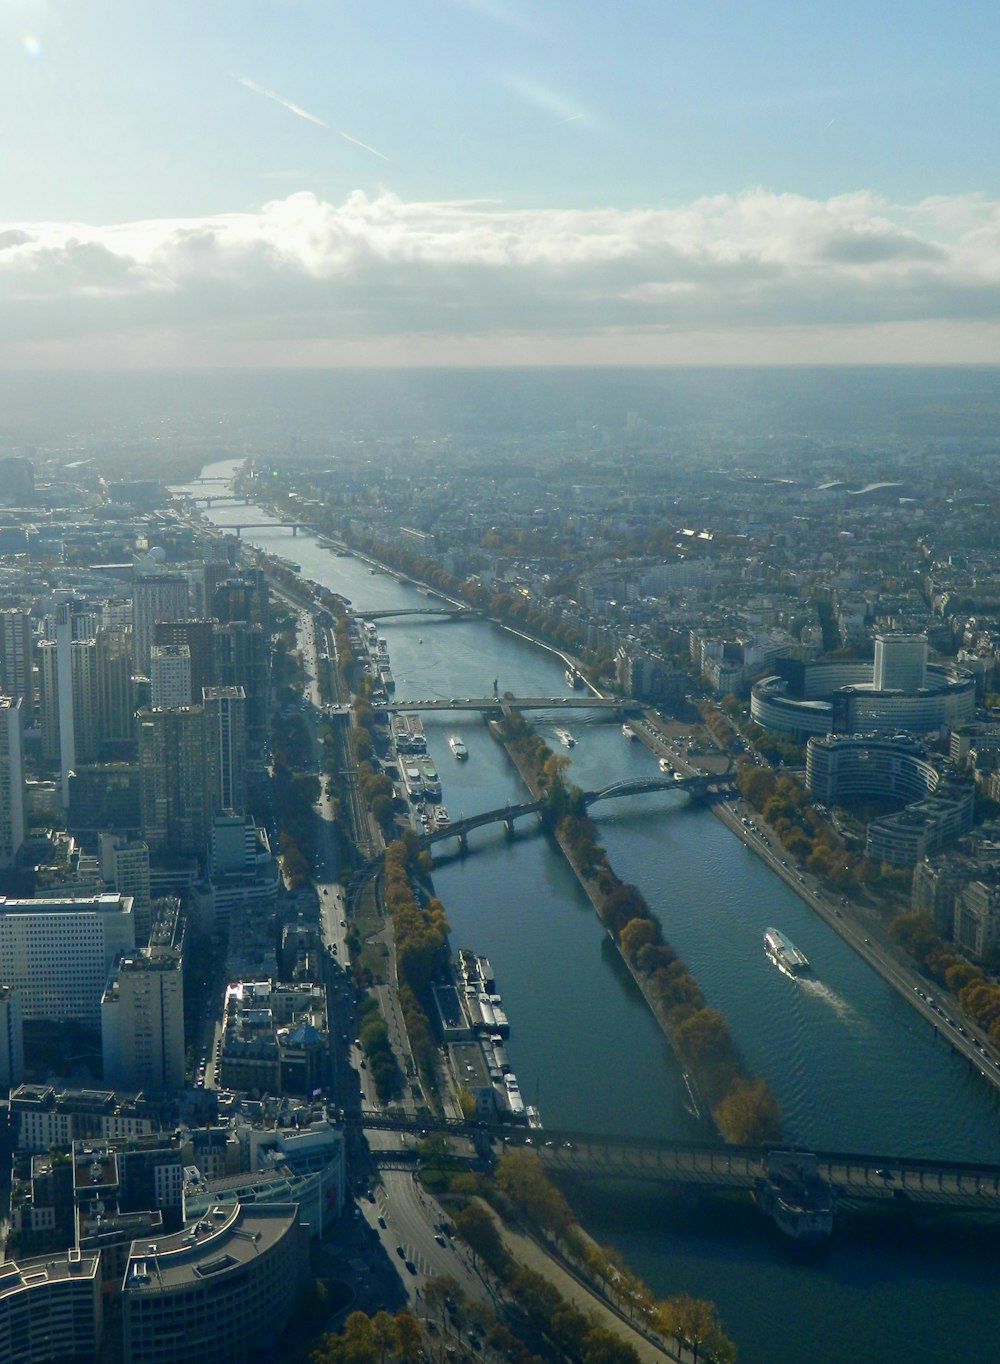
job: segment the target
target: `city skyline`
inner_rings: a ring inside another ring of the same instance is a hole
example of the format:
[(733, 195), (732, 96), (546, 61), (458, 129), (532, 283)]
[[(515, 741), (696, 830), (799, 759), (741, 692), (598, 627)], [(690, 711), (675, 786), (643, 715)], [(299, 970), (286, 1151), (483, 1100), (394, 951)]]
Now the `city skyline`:
[(5, 370), (91, 367), (998, 362), (1000, 183), (988, 146), (998, 99), (988, 61), (998, 16), (979, 1), (872, 13), (865, 8), (811, 16), (777, 0), (729, 14), (638, 1), (606, 14), (555, 0), (541, 12), (506, 0), (442, 0), (415, 8), (390, 0), (360, 10), (310, 3), (124, 6), (11, 0), (0, 17), (0, 103), (7, 135), (0, 228), (0, 297), (6, 321), (0, 364)]

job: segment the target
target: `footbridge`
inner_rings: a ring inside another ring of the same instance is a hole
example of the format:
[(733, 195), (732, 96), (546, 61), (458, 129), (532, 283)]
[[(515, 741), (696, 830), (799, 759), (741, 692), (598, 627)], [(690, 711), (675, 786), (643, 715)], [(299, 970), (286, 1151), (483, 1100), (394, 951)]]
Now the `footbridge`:
[[(735, 789), (732, 780), (726, 776), (707, 776), (699, 774), (681, 778), (661, 777), (620, 781), (599, 790), (581, 792), (582, 800), (587, 808), (601, 801), (657, 791), (686, 791), (696, 798), (703, 799), (715, 797)], [(419, 837), (419, 846), (423, 847), (452, 838), (457, 838), (462, 852), (467, 849), (468, 834), (474, 829), (501, 822), (512, 836), (517, 819), (533, 814), (539, 814), (545, 805), (545, 798), (535, 800), (504, 806), (449, 823), (446, 827), (428, 832)]]
[[(431, 1118), (407, 1121), (365, 1111), (346, 1120), (365, 1129), (425, 1135), (431, 1131), (470, 1139), (482, 1155), (498, 1155), (511, 1148), (532, 1147), (552, 1174), (644, 1183), (680, 1189), (754, 1191), (767, 1174), (770, 1161), (790, 1150), (778, 1145), (728, 1145), (704, 1142), (680, 1142), (589, 1133), (576, 1130), (539, 1129)], [(795, 1149), (795, 1158), (815, 1161), (815, 1171), (840, 1205), (869, 1204), (904, 1207), (918, 1216), (952, 1211), (1000, 1215), (1000, 1165), (888, 1155)]]

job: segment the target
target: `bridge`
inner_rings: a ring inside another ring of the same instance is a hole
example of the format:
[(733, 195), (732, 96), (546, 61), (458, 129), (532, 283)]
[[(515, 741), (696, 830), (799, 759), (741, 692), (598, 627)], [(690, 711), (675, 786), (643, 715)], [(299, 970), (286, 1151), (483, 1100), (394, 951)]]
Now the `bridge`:
[(475, 617), (480, 614), (471, 607), (461, 607), (444, 604), (437, 607), (387, 609), (371, 611), (352, 610), (352, 614), (357, 618), (372, 621), (403, 617), (445, 617), (452, 618)]
[[(368, 1130), (406, 1132), (424, 1136), (430, 1131), (472, 1140), (481, 1154), (495, 1155), (511, 1148), (533, 1147), (550, 1173), (653, 1184), (668, 1188), (754, 1191), (766, 1176), (770, 1160), (791, 1150), (781, 1145), (729, 1145), (706, 1142), (681, 1142), (590, 1133), (574, 1130), (540, 1129), (439, 1118), (399, 1119), (365, 1111), (346, 1120)], [(794, 1156), (815, 1161), (815, 1171), (840, 1205), (865, 1204), (904, 1207), (918, 1216), (953, 1211), (1000, 1214), (1000, 1165), (875, 1154), (796, 1150)]]
[(253, 529), (291, 529), (292, 536), (296, 538), (299, 529), (311, 529), (306, 523), (269, 520), (271, 521), (244, 522), (225, 525), (219, 528), (227, 532), (235, 531), (238, 539), (242, 530)]
[[(701, 774), (680, 778), (662, 776), (645, 779), (623, 780), (596, 791), (582, 791), (581, 798), (586, 807), (601, 801), (664, 790), (685, 790), (698, 799), (735, 790), (732, 780), (726, 776), (705, 776)], [(467, 836), (471, 830), (496, 823), (503, 823), (509, 834), (513, 834), (516, 820), (541, 811), (546, 801), (542, 798), (534, 801), (511, 804), (452, 822), (448, 826), (419, 835), (419, 847), (426, 847), (450, 838), (457, 838), (462, 851), (467, 850)]]
[(642, 702), (619, 698), (587, 696), (548, 696), (518, 697), (493, 695), (484, 697), (445, 698), (437, 697), (409, 700), (396, 699), (371, 703), (372, 710), (376, 712), (454, 710), (477, 711), (557, 709), (601, 710), (619, 713), (629, 713), (643, 710)]

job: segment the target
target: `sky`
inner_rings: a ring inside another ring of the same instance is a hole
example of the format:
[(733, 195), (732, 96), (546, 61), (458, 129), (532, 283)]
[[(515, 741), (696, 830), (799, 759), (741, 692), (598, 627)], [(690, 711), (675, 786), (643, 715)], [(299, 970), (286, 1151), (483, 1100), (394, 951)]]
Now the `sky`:
[(999, 7), (994, 0), (843, 0), (824, 6), (801, 0), (243, 0), (0, 0), (0, 369), (386, 365), (1000, 363)]

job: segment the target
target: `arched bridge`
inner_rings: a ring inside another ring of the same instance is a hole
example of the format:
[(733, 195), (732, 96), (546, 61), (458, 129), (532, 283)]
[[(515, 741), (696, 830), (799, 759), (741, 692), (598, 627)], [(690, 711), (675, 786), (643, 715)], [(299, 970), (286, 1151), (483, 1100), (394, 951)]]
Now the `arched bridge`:
[[(588, 807), (600, 801), (663, 790), (683, 790), (698, 798), (717, 795), (734, 789), (731, 779), (725, 776), (698, 775), (679, 778), (662, 776), (645, 779), (623, 780), (596, 791), (585, 791), (581, 793), (584, 805)], [(527, 815), (540, 812), (546, 802), (542, 799), (516, 804), (510, 804), (450, 823), (445, 827), (421, 835), (419, 842), (422, 847), (451, 838), (457, 838), (463, 850), (467, 847), (467, 835), (473, 829), (496, 823), (504, 823), (509, 833), (513, 833), (515, 821)]]
[(387, 609), (370, 611), (354, 609), (352, 613), (355, 617), (370, 621), (403, 617), (439, 617), (458, 618), (478, 616), (479, 613), (472, 608), (444, 604), (437, 607)]

